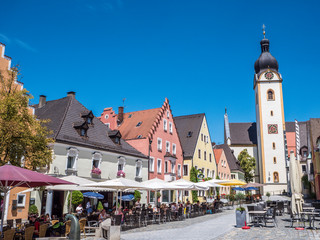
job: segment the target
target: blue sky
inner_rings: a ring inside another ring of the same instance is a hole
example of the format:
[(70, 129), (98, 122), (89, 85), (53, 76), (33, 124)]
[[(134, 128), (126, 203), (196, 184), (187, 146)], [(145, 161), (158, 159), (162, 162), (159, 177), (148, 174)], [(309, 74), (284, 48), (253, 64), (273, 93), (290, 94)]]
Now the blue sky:
[(223, 113), (227, 106), (230, 122), (244, 122), (255, 121), (253, 81), (254, 71), (253, 64), (260, 54), (261, 26), (266, 24), (266, 36), (270, 41), (270, 51), (279, 63), (279, 70), (283, 77), (284, 104), (286, 121), (297, 119), (301, 121), (314, 117), (319, 117), (319, 92), (318, 88), (320, 59), (319, 41), (320, 37), (319, 16), (319, 1), (245, 1), (233, 0), (219, 1), (183, 0), (179, 1), (171, 0), (89, 0), (25, 1), (5, 0), (1, 2), (0, 15), (0, 42), (6, 44), (6, 55), (12, 57), (13, 63), (21, 65), (22, 81), (34, 97), (32, 103), (37, 103), (39, 94), (47, 95), (48, 100), (64, 97), (67, 91), (77, 91), (77, 98), (98, 117), (105, 107), (117, 107), (123, 104), (121, 99), (125, 98), (126, 112), (160, 107), (166, 96), (169, 100), (174, 116), (201, 113), (206, 113), (212, 139), (219, 143), (223, 142)]

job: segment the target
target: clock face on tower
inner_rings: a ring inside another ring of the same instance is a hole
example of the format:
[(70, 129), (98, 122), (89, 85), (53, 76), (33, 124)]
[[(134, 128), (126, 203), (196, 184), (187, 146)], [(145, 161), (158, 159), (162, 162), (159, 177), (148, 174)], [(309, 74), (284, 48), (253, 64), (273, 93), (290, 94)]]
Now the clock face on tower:
[(269, 80), (273, 79), (274, 75), (272, 72), (266, 72), (265, 74), (265, 78)]
[(278, 128), (277, 124), (268, 124), (268, 134), (278, 134)]

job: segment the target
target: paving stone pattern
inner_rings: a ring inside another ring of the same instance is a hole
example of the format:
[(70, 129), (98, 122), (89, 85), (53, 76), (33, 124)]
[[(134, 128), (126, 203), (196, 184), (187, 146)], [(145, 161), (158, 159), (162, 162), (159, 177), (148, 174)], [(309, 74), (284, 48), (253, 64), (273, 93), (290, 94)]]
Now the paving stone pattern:
[(286, 213), (282, 216), (277, 216), (278, 227), (253, 227), (249, 230), (243, 230), (240, 228), (235, 228), (235, 209), (231, 210), (225, 210), (221, 213), (203, 216), (184, 220), (185, 221), (178, 221), (162, 224), (153, 224), (146, 227), (137, 228), (121, 232), (121, 240), (163, 240), (161, 239), (167, 240), (171, 239), (178, 240), (214, 240), (212, 239), (221, 240), (227, 240), (244, 239), (252, 240), (259, 239), (257, 240), (278, 239), (276, 240), (291, 239), (295, 240), (302, 239), (320, 239), (320, 226), (318, 221), (314, 225), (319, 229), (313, 230), (308, 229), (304, 230), (296, 230), (290, 227), (289, 217)]

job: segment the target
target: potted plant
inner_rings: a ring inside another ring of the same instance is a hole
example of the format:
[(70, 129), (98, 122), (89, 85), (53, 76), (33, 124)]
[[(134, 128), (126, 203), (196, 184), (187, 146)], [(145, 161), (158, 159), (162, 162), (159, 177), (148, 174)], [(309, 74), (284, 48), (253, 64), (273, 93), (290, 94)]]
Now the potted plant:
[(118, 179), (120, 177), (125, 177), (125, 172), (121, 170), (120, 169), (117, 173), (117, 175)]
[(101, 170), (99, 168), (95, 167), (93, 167), (92, 171), (91, 169), (91, 174), (93, 178), (100, 178), (101, 176)]
[(271, 196), (270, 192), (267, 192), (266, 195), (268, 198), (267, 202), (268, 201), (270, 201), (269, 198)]
[(240, 207), (236, 208), (236, 227), (240, 228), (241, 227), (245, 226), (246, 218), (246, 212), (244, 207), (242, 207), (241, 201), (245, 199), (245, 195), (242, 193), (237, 193), (235, 196), (235, 198), (238, 202), (239, 200), (239, 206)]

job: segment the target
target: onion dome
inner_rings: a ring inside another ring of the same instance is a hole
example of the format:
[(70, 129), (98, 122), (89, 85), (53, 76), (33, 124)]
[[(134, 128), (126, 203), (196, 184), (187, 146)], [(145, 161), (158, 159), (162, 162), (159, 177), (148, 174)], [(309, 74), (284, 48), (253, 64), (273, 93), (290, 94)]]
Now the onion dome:
[(279, 68), (277, 60), (270, 54), (269, 49), (269, 40), (267, 39), (262, 39), (260, 43), (261, 45), (261, 54), (254, 64), (255, 72), (256, 74), (260, 74), (263, 70), (270, 69), (278, 72), (278, 68)]

